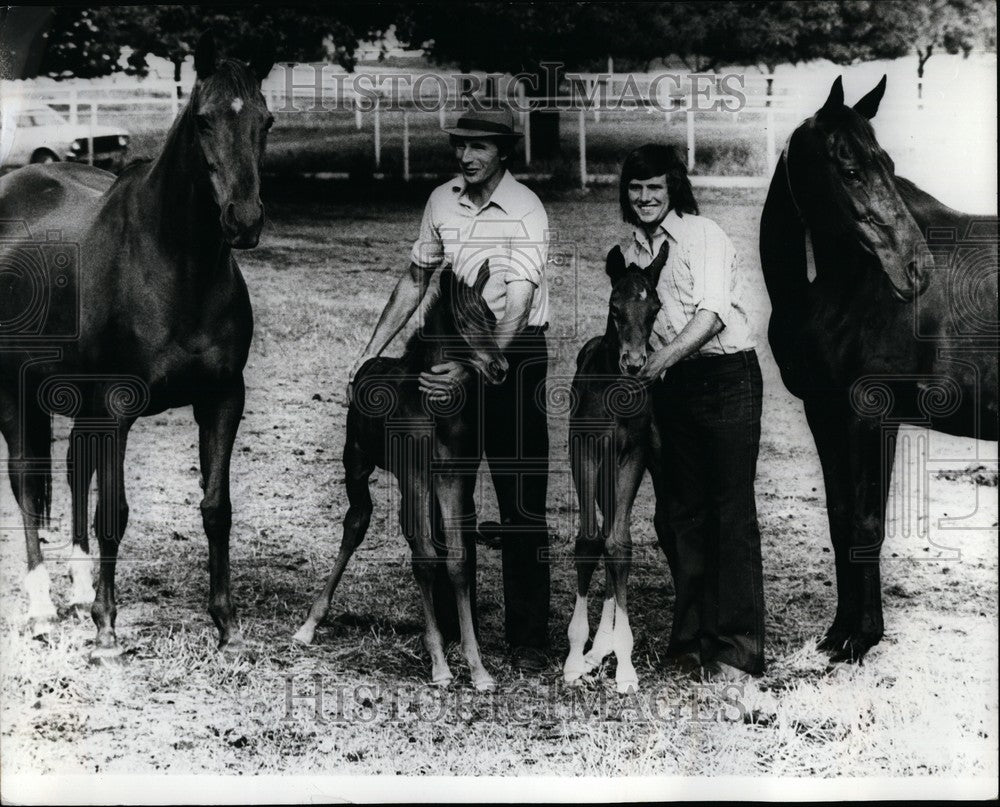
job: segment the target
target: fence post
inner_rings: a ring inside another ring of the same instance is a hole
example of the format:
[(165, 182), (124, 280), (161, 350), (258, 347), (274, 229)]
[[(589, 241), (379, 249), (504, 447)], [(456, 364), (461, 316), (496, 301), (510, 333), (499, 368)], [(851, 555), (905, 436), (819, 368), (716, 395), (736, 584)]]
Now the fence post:
[(519, 81), (517, 85), (518, 103), (524, 141), (525, 161), (525, 167), (530, 166), (531, 162), (530, 110), (530, 108), (526, 102), (526, 95), (524, 84)]
[(447, 98), (440, 100), (438, 113), (440, 129), (444, 129), (446, 125), (446, 112)]
[(356, 130), (361, 131), (363, 124), (362, 117), (362, 113), (359, 105), (356, 98), (354, 100), (354, 114)]
[(96, 102), (92, 100), (90, 104), (90, 128), (88, 132), (88, 164), (93, 165), (94, 161), (94, 130), (97, 125), (97, 106)]
[(180, 107), (179, 101), (181, 88), (180, 83), (178, 82), (170, 85), (171, 107), (172, 119), (176, 118), (179, 113)]
[(768, 171), (769, 175), (773, 174), (776, 166), (776, 149), (774, 125), (774, 112), (773, 107), (769, 106), (766, 111), (766, 142)]
[(409, 111), (403, 110), (403, 130), (402, 134), (403, 140), (403, 179), (408, 182), (410, 179), (410, 150), (409, 139)]
[(585, 131), (586, 123), (586, 112), (584, 106), (581, 105), (579, 112), (579, 158), (581, 187), (587, 188), (586, 144), (586, 135)]
[(78, 110), (78, 90), (74, 88), (70, 91), (69, 106), (69, 116), (71, 124), (76, 125), (79, 123)]
[(694, 171), (695, 161), (695, 136), (694, 113), (690, 108), (686, 112), (687, 136), (687, 168), (689, 172)]
[(374, 157), (376, 170), (380, 170), (381, 160), (381, 143), (380, 120), (380, 107), (379, 98), (376, 98), (373, 111), (374, 116), (373, 120), (374, 136)]

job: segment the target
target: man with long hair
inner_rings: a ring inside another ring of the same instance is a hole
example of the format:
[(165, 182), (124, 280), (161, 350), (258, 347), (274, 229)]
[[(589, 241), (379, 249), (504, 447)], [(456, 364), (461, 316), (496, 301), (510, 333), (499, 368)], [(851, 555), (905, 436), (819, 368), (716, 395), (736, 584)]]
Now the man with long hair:
[(665, 483), (656, 505), (655, 528), (671, 569), (676, 594), (668, 657), (684, 670), (710, 678), (735, 678), (764, 671), (764, 611), (760, 537), (753, 488), (759, 448), (762, 384), (753, 335), (740, 298), (739, 265), (731, 240), (715, 222), (700, 215), (684, 164), (671, 147), (648, 143), (629, 154), (623, 164), (619, 187), (622, 218), (634, 229), (623, 245), (625, 262), (648, 266), (666, 240), (670, 252), (656, 288), (662, 305), (653, 329), (651, 354), (640, 375), (652, 383), (651, 393)]

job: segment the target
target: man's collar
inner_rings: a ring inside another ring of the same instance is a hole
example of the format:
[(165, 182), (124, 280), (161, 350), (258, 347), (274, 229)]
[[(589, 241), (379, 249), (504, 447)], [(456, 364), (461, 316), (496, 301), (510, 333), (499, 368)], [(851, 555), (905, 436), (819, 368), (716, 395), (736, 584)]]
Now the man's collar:
[[(484, 208), (492, 204), (497, 206), (503, 213), (508, 214), (516, 197), (516, 187), (517, 181), (509, 170), (503, 169), (504, 173), (501, 179)], [(458, 193), (459, 198), (467, 197), (465, 177), (459, 174), (452, 183), (452, 190)]]
[[(671, 209), (657, 227), (655, 234), (663, 233), (676, 243), (678, 240), (678, 233), (683, 224), (683, 220), (674, 209)], [(646, 237), (645, 230), (640, 227), (634, 227), (633, 234), (636, 243), (649, 251), (649, 243)]]

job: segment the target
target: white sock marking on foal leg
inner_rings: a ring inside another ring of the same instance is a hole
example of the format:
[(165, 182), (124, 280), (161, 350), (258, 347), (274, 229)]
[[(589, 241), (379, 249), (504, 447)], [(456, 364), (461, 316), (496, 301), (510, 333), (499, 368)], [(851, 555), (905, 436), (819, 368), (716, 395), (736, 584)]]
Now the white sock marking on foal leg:
[(95, 599), (95, 592), (93, 584), (93, 558), (75, 543), (71, 548), (68, 560), (69, 569), (72, 585), (70, 601), (71, 605), (90, 607)]
[(32, 629), (37, 635), (48, 631), (48, 622), (56, 618), (57, 612), (50, 595), (50, 577), (44, 564), (40, 564), (32, 570), (27, 573), (24, 579), (24, 585), (29, 600), (28, 617), (32, 623)]
[(567, 632), (569, 643), (569, 653), (564, 665), (564, 680), (569, 683), (578, 679), (589, 670), (584, 660), (583, 651), (586, 641), (589, 636), (588, 607), (588, 598), (584, 595), (577, 594), (574, 610)]
[(584, 658), (589, 667), (596, 667), (602, 662), (604, 658), (612, 652), (612, 640), (615, 616), (615, 601), (613, 597), (609, 597), (603, 602), (601, 619), (590, 650)]
[(632, 663), (631, 654), (633, 647), (633, 635), (630, 627), (627, 613), (620, 608), (616, 608), (615, 615), (613, 637), (614, 650), (617, 662), (616, 681), (616, 687), (619, 694), (638, 691), (638, 679), (636, 671)]

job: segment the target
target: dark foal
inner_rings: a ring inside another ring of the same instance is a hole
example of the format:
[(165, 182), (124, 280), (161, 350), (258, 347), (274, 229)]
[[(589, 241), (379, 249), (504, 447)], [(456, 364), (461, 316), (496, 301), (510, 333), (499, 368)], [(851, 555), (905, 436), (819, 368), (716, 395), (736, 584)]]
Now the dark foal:
[[(632, 505), (645, 469), (649, 466), (658, 496), (663, 481), (657, 465), (656, 438), (648, 398), (648, 389), (632, 378), (645, 364), (650, 335), (660, 305), (656, 285), (669, 253), (666, 241), (653, 262), (644, 270), (635, 265), (626, 266), (619, 246), (612, 249), (607, 258), (606, 270), (613, 284), (605, 335), (590, 339), (578, 354), (570, 420), (570, 452), (572, 472), (580, 510), (580, 530), (574, 547), (578, 586), (575, 608), (568, 630), (570, 649), (564, 667), (564, 681), (573, 682), (594, 668), (613, 650), (617, 658), (616, 685), (620, 694), (638, 689), (638, 677), (631, 660), (633, 641), (627, 613), (627, 584), (631, 555), (630, 521)], [(602, 617), (590, 651), (584, 656), (584, 647), (589, 635), (588, 590), (600, 556), (605, 558), (606, 586)], [(598, 524), (596, 506), (600, 507), (604, 523)]]
[(487, 384), (502, 383), (508, 365), (493, 336), (496, 319), (481, 295), (489, 276), (488, 262), (483, 262), (473, 288), (445, 269), (440, 280), (440, 294), (426, 310), (423, 327), (408, 341), (401, 358), (376, 358), (363, 365), (355, 381), (356, 392), (347, 413), (347, 432), (343, 456), (349, 508), (344, 518), (342, 542), (334, 568), (294, 639), (307, 644), (313, 640), (316, 627), (329, 611), (332, 598), (349, 559), (365, 537), (373, 508), (368, 482), (376, 466), (390, 471), (397, 478), (401, 492), (400, 527), (412, 550), (413, 572), (419, 585), (426, 624), (425, 642), (432, 661), (432, 683), (443, 686), (452, 680), (434, 610), (433, 586), (440, 548), (446, 550), (447, 569), (457, 602), (461, 640), (475, 689), (492, 689), (496, 684), (482, 663), (474, 629), (470, 587), (475, 570), (465, 557), (473, 513), (468, 511), (480, 456), (479, 379), (476, 373), (449, 400), (437, 402), (424, 396), (418, 388), (419, 373), (452, 358), (472, 365)]
[(845, 105), (841, 78), (835, 81), (825, 105), (794, 131), (777, 166), (763, 210), (760, 233), (761, 263), (772, 305), (768, 337), (784, 383), (802, 401), (823, 470), (837, 581), (837, 612), (819, 646), (835, 661), (859, 661), (884, 635), (879, 562), (897, 431), (903, 422), (952, 434), (996, 441), (998, 433), (997, 217), (973, 216), (952, 210), (895, 173), (893, 162), (879, 144), (869, 120), (875, 116), (886, 87), (886, 77), (851, 108)]
[[(45, 633), (56, 614), (37, 534), (47, 518), (51, 496), (51, 414), (74, 418), (67, 461), (72, 497), (72, 604), (90, 608), (98, 632), (92, 657), (115, 657), (123, 651), (116, 638), (115, 567), (129, 515), (123, 472), (127, 434), (137, 418), (192, 404), (199, 429), (203, 524), (209, 543), (210, 609), (223, 648), (239, 646), (230, 591), (230, 458), (244, 403), (243, 371), (254, 326), (248, 292), (231, 250), (256, 246), (265, 216), (259, 196), (259, 168), (272, 119), (259, 88), (270, 69), (274, 59), (264, 54), (250, 65), (232, 60), (217, 62), (213, 38), (208, 33), (199, 40), (195, 56), (197, 79), (187, 106), (174, 123), (157, 158), (128, 167), (120, 177), (76, 162), (23, 168), (0, 179), (0, 219), (21, 224), (19, 238), (0, 241), (0, 322), (15, 322), (41, 298), (45, 303), (34, 317), (21, 318), (23, 329), (0, 331), (0, 426), (9, 450), (10, 480), (23, 516), (27, 546), (29, 614), (35, 634)], [(98, 495), (94, 524), (101, 557), (98, 592), (93, 591), (88, 535), (88, 489), (96, 472)], [(40, 257), (34, 266), (23, 259), (29, 253)]]

